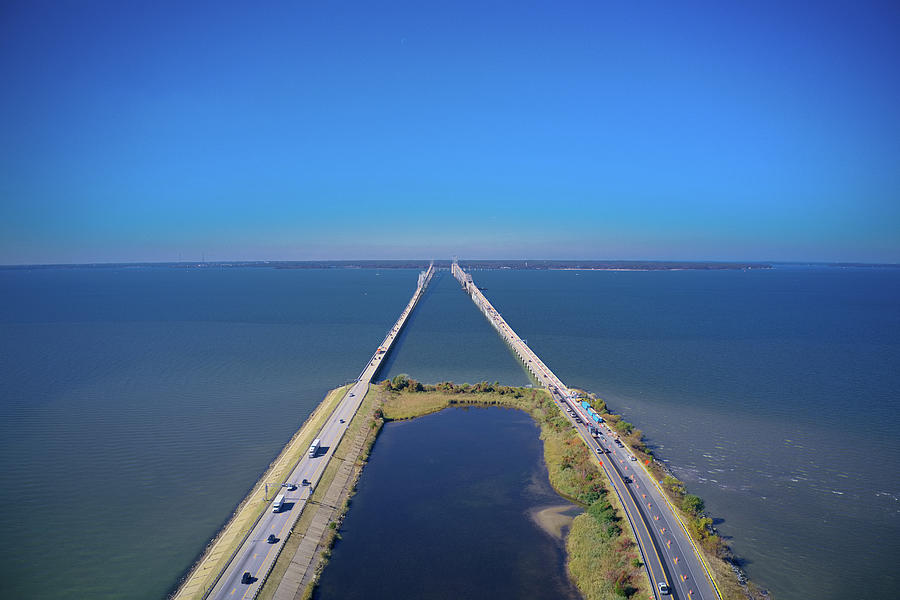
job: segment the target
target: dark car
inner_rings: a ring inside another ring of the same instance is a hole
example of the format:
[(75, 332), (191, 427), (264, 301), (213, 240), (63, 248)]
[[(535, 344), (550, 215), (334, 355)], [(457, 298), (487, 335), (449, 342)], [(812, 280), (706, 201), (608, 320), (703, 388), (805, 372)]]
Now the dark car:
[(253, 578), (250, 572), (244, 572), (241, 579), (241, 583), (244, 584), (249, 584), (253, 582)]
[(302, 483), (303, 486), (307, 486), (310, 485), (310, 481), (304, 478), (301, 483)]
[(267, 539), (267, 543), (272, 544), (277, 543), (278, 539), (274, 534), (270, 534)]

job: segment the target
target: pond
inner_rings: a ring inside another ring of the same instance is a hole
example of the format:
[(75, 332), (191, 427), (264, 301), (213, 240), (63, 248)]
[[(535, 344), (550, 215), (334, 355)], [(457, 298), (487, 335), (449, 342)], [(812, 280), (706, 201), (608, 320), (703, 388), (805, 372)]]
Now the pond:
[(526, 413), (511, 408), (451, 408), (416, 420), (387, 423), (375, 445), (341, 529), (341, 535), (314, 597), (318, 599), (443, 598), (538, 599), (581, 598), (566, 574), (563, 537), (570, 521), (581, 510), (555, 493), (548, 482), (538, 427)]

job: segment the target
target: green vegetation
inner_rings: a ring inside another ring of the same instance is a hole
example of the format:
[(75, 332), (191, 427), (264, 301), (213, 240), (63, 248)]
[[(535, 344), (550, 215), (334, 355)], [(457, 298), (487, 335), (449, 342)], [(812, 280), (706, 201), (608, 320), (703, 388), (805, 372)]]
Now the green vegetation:
[(700, 516), (704, 509), (704, 503), (702, 499), (695, 495), (691, 494), (687, 494), (683, 496), (681, 507), (683, 511), (696, 517)]
[(763, 600), (771, 597), (746, 578), (736, 565), (731, 550), (727, 544), (715, 531), (712, 518), (705, 514), (705, 503), (700, 497), (686, 492), (685, 484), (665, 471), (664, 467), (654, 458), (652, 452), (644, 443), (643, 432), (623, 420), (621, 416), (608, 412), (605, 402), (594, 395), (580, 390), (575, 390), (579, 395), (588, 400), (598, 413), (602, 414), (607, 423), (620, 434), (622, 440), (657, 481), (687, 531), (702, 553), (719, 590), (724, 600)]
[(238, 548), (245, 536), (252, 528), (260, 515), (268, 506), (269, 498), (265, 497), (265, 484), (279, 484), (285, 480), (307, 450), (312, 441), (350, 386), (346, 385), (330, 391), (291, 439), (244, 499), (227, 524), (222, 528), (193, 568), (175, 595), (174, 600), (200, 599), (213, 584), (218, 574), (228, 562), (233, 552)]
[[(350, 423), (347, 431), (335, 451), (334, 457), (324, 471), (310, 499), (292, 530), (279, 557), (258, 596), (259, 600), (271, 600), (301, 542), (313, 520), (315, 510), (308, 510), (322, 504), (343, 460), (354, 458), (348, 454), (354, 442), (364, 428), (368, 429), (365, 443), (354, 465), (354, 471), (348, 482), (343, 503), (328, 526), (319, 545), (322, 549), (314, 581), (304, 589), (301, 597), (305, 600), (311, 598), (319, 575), (326, 565), (335, 541), (340, 539), (339, 529), (341, 520), (348, 509), (357, 482), (383, 420), (375, 417), (376, 412), (380, 412), (381, 398), (370, 389), (356, 414)], [(325, 414), (330, 415), (334, 407)], [(339, 390), (346, 391), (347, 385)]]
[(452, 405), (499, 406), (519, 409), (528, 413), (540, 425), (545, 459), (551, 484), (559, 494), (587, 508), (586, 512), (575, 518), (567, 537), (568, 567), (571, 577), (587, 600), (600, 600), (650, 596), (650, 585), (639, 557), (637, 545), (630, 528), (622, 526), (624, 515), (614, 494), (609, 494), (606, 479), (597, 462), (545, 390), (514, 387), (486, 382), (458, 385), (448, 382), (425, 386), (403, 375), (378, 385), (383, 396), (382, 414), (385, 420), (407, 419), (435, 412)]
[[(630, 526), (623, 527), (624, 512), (615, 494), (609, 493), (608, 483), (597, 461), (573, 430), (545, 390), (507, 386), (487, 382), (457, 385), (449, 381), (427, 386), (403, 374), (390, 380), (371, 387), (344, 440), (353, 439), (364, 426), (369, 431), (341, 509), (327, 528), (320, 545), (322, 559), (317, 568), (317, 575), (328, 561), (334, 542), (340, 538), (340, 523), (350, 504), (357, 480), (384, 422), (413, 418), (438, 411), (451, 405), (501, 406), (525, 411), (539, 424), (551, 486), (563, 496), (585, 507), (585, 512), (574, 519), (566, 539), (568, 571), (586, 600), (608, 600), (650, 597), (650, 588)], [(747, 582), (733, 564), (730, 549), (712, 527), (712, 519), (705, 515), (703, 499), (686, 492), (684, 483), (666, 473), (643, 442), (641, 431), (608, 410), (604, 401), (592, 394), (580, 393), (592, 404), (658, 481), (689, 533), (703, 553), (724, 599), (728, 600), (768, 598), (751, 582)], [(312, 518), (312, 511), (304, 511), (261, 593), (260, 598), (271, 598), (285, 570)], [(310, 419), (295, 441), (305, 450), (305, 438), (314, 433), (312, 425), (323, 420), (339, 397), (334, 391)], [(336, 473), (339, 461), (331, 461), (312, 499), (320, 502)], [(302, 598), (310, 599), (315, 585), (314, 581), (303, 593)], [(343, 458), (346, 453), (343, 442), (336, 450), (336, 456)]]

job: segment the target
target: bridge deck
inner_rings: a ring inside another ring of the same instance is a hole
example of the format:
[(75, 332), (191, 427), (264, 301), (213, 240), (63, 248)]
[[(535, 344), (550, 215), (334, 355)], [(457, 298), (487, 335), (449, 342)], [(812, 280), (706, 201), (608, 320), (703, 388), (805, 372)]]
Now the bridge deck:
[[(512, 349), (528, 371), (549, 391), (561, 408), (569, 407), (572, 412), (566, 414), (590, 450), (598, 459), (624, 509), (641, 551), (653, 589), (654, 598), (662, 599), (657, 584), (666, 584), (672, 591), (672, 597), (691, 600), (720, 598), (717, 587), (710, 574), (708, 566), (688, 533), (687, 529), (648, 469), (638, 467), (633, 455), (625, 448), (609, 442), (618, 438), (616, 432), (604, 424), (597, 426), (576, 400), (575, 395), (546, 365), (515, 332), (474, 283), (473, 278), (454, 261), (451, 266), (451, 272), (491, 324)], [(609, 437), (606, 445), (600, 442), (600, 437)], [(581, 417), (582, 423), (575, 422), (575, 415)], [(594, 438), (591, 431), (600, 433)]]

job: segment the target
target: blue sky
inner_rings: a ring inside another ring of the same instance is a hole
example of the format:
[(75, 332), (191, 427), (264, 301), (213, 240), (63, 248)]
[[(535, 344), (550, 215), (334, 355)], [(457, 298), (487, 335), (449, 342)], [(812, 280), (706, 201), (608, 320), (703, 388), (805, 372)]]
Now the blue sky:
[(853, 2), (618, 2), (614, 3), (376, 2), (195, 3), (26, 0), (0, 6), (0, 264), (191, 260), (401, 258), (427, 257), (720, 260), (900, 261), (900, 4)]

